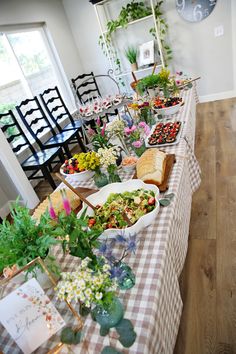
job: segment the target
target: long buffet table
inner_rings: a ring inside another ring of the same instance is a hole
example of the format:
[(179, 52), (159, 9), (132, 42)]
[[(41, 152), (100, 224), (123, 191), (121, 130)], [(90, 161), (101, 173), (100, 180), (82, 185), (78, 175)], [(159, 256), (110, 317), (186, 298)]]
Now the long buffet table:
[[(75, 353), (88, 353), (95, 354), (100, 353), (103, 347), (111, 344), (123, 353), (149, 354), (172, 353), (174, 348), (179, 326), (183, 304), (181, 298), (178, 279), (183, 268), (187, 251), (192, 195), (200, 184), (200, 171), (198, 163), (194, 155), (194, 144), (197, 96), (195, 86), (183, 94), (184, 105), (180, 110), (171, 120), (179, 120), (183, 122), (184, 126), (179, 144), (169, 147), (165, 147), (166, 152), (176, 154), (176, 160), (169, 179), (169, 188), (167, 193), (174, 193), (175, 197), (169, 206), (162, 208), (155, 222), (138, 235), (139, 241), (136, 254), (129, 256), (126, 260), (136, 275), (136, 285), (129, 291), (120, 291), (119, 296), (126, 308), (125, 317), (133, 322), (138, 337), (131, 348), (125, 350), (115, 338), (100, 337), (99, 332), (99, 326), (88, 317), (85, 322), (84, 333), (84, 341), (74, 349)], [(63, 258), (59, 252), (57, 256), (64, 270), (74, 270), (76, 266), (76, 260), (70, 257)], [(70, 175), (67, 180), (75, 187), (80, 187), (96, 188), (92, 180), (78, 184)], [(121, 172), (120, 177), (124, 180), (131, 178), (130, 173)], [(59, 188), (65, 187), (62, 183)]]
[[(99, 333), (99, 326), (88, 317), (85, 322), (83, 332), (83, 342), (73, 348), (75, 354), (100, 354), (105, 345), (112, 345), (123, 353), (136, 354), (166, 354), (173, 353), (182, 311), (182, 303), (178, 279), (183, 268), (187, 251), (192, 195), (200, 184), (200, 171), (198, 163), (194, 155), (194, 146), (197, 97), (195, 87), (183, 93), (184, 106), (180, 110), (171, 120), (179, 120), (183, 122), (184, 127), (181, 134), (181, 138), (179, 144), (163, 148), (169, 153), (175, 153), (176, 159), (168, 181), (169, 188), (167, 193), (174, 193), (174, 197), (170, 205), (166, 207), (162, 207), (154, 223), (138, 234), (139, 241), (136, 253), (126, 258), (126, 262), (130, 265), (136, 275), (136, 285), (128, 291), (120, 291), (119, 296), (125, 306), (125, 318), (132, 320), (137, 336), (136, 341), (130, 349), (124, 349), (116, 339), (111, 330), (111, 337), (101, 337)], [(57, 259), (64, 271), (74, 271), (79, 262), (78, 258), (70, 256), (63, 256), (61, 249), (56, 247), (55, 251)], [(1, 326), (0, 347), (4, 349), (4, 353), (19, 354), (19, 349), (16, 348), (4, 329)], [(78, 184), (70, 175), (67, 180), (75, 187), (96, 188), (92, 180)], [(50, 339), (50, 348), (59, 343), (59, 336), (55, 336)], [(130, 179), (132, 175), (122, 171), (120, 175), (123, 181)], [(58, 188), (67, 188), (63, 183)], [(36, 353), (45, 353), (45, 350), (40, 350)]]

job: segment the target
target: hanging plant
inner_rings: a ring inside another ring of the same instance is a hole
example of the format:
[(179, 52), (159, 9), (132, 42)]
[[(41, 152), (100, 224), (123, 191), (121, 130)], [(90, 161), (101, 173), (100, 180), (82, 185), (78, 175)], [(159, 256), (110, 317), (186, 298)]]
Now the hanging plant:
[[(127, 28), (128, 24), (133, 21), (143, 18), (152, 14), (152, 9), (143, 2), (138, 2), (133, 0), (125, 6), (123, 6), (117, 19), (115, 20), (108, 21), (106, 27), (107, 31), (104, 35), (104, 38), (101, 34), (99, 38), (99, 43), (104, 53), (107, 57), (107, 51), (109, 56), (115, 65), (115, 72), (120, 74), (121, 70), (121, 63), (116, 51), (112, 45), (112, 34), (119, 28)], [(163, 1), (158, 1), (155, 7), (155, 13), (159, 30), (161, 43), (163, 48), (164, 54), (164, 60), (167, 62), (172, 59), (172, 52), (168, 44), (166, 44), (165, 39), (166, 33), (167, 35), (168, 26), (162, 12), (161, 7)], [(156, 33), (155, 28), (151, 28), (149, 31), (156, 39)]]

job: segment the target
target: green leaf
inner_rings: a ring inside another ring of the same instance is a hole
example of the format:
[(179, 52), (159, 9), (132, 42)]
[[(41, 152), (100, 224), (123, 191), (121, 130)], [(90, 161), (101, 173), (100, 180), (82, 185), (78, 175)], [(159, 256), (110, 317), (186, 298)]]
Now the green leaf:
[(170, 194), (166, 194), (165, 197), (165, 198), (170, 199), (174, 198), (175, 194), (173, 193), (168, 193)]
[(102, 354), (123, 354), (119, 351), (118, 351), (114, 348), (110, 346), (105, 346), (107, 347), (104, 347), (101, 353)]
[(163, 198), (165, 199), (160, 199), (159, 201), (160, 205), (165, 207), (166, 206), (170, 205), (170, 201), (171, 200), (167, 199)]
[(110, 329), (106, 327), (102, 326), (100, 328), (100, 334), (101, 336), (105, 336), (109, 334), (109, 331)]
[(60, 338), (62, 343), (68, 344), (72, 344), (74, 343), (74, 339), (75, 335), (73, 330), (69, 327), (67, 327), (63, 329), (61, 333), (61, 338)]
[(136, 335), (137, 336), (135, 331), (131, 330), (130, 331), (126, 331), (128, 332), (122, 334), (118, 339), (122, 345), (126, 348), (128, 348), (132, 346), (136, 339)]
[(74, 336), (73, 344), (75, 344), (75, 345), (80, 343), (81, 342), (82, 332), (80, 331), (75, 331)]

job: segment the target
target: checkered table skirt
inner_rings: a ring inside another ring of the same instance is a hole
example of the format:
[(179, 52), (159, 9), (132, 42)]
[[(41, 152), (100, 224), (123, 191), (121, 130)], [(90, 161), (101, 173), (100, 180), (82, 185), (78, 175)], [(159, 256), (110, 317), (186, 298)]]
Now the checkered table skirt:
[[(194, 155), (195, 118), (196, 92), (194, 86), (192, 89), (184, 92), (183, 97), (185, 104), (173, 118), (184, 122), (184, 127), (179, 144), (171, 147), (165, 147), (166, 152), (176, 154), (176, 162), (169, 178), (169, 188), (167, 193), (174, 193), (175, 196), (170, 205), (161, 209), (154, 223), (139, 233), (139, 244), (135, 255), (131, 255), (125, 259), (136, 275), (136, 285), (129, 291), (120, 291), (119, 296), (125, 307), (125, 317), (132, 321), (137, 335), (137, 339), (131, 348), (125, 350), (115, 338), (116, 333), (112, 331), (110, 337), (100, 337), (99, 332), (99, 326), (89, 318), (86, 319), (84, 329), (84, 342), (73, 348), (75, 354), (99, 354), (105, 345), (112, 345), (123, 353), (138, 354), (168, 354), (173, 353), (182, 311), (182, 303), (178, 279), (184, 265), (188, 244), (188, 237), (192, 197), (193, 192), (200, 186), (200, 171), (198, 163)], [(63, 270), (75, 270), (78, 260), (70, 256), (64, 257), (59, 250), (57, 256)], [(92, 180), (78, 184), (74, 178), (69, 175), (68, 180), (74, 187), (80, 187), (96, 188)], [(123, 181), (130, 179), (131, 175), (122, 171), (120, 175)], [(65, 187), (62, 183), (59, 188)]]

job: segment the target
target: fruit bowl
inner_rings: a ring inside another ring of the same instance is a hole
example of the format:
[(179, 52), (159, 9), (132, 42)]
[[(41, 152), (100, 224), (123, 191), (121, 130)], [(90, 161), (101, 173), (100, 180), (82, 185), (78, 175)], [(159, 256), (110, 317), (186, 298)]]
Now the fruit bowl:
[(153, 108), (155, 113), (159, 114), (160, 115), (165, 115), (167, 116), (175, 114), (179, 111), (180, 108), (182, 103), (182, 99), (175, 97), (171, 98), (167, 98), (169, 99), (162, 98), (159, 98), (154, 101), (154, 106)]
[(93, 171), (87, 171), (89, 170), (79, 172), (75, 172), (71, 174), (66, 174), (68, 173), (63, 172), (65, 165), (66, 164), (63, 164), (60, 169), (60, 173), (65, 177), (67, 177), (69, 176), (77, 180), (78, 181), (86, 181), (93, 177), (94, 173)]
[[(127, 236), (132, 235), (139, 232), (146, 227), (153, 223), (156, 218), (160, 208), (159, 201), (159, 190), (157, 186), (151, 184), (147, 184), (140, 180), (136, 179), (137, 180), (129, 180), (125, 182), (118, 183), (114, 183), (107, 185), (102, 188), (97, 192), (87, 197), (88, 201), (95, 206), (98, 205), (103, 205), (106, 201), (111, 193), (122, 193), (128, 191), (134, 191), (141, 188), (146, 190), (150, 190), (154, 192), (155, 196), (155, 208), (151, 211), (145, 215), (141, 216), (136, 223), (131, 226), (121, 229), (110, 228), (106, 229), (100, 237), (100, 239), (113, 238), (117, 235), (122, 233), (123, 237)], [(89, 207), (83, 202), (83, 206), (81, 210), (78, 214), (79, 218), (86, 209), (86, 215), (91, 216), (95, 215), (93, 209)]]

